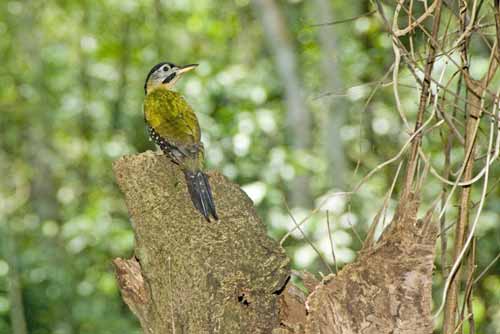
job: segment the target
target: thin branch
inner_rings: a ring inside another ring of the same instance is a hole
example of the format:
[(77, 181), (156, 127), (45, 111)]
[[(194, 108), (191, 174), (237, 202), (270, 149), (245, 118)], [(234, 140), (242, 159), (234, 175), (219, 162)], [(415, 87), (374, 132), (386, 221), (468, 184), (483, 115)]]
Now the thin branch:
[[(411, 32), (419, 25), (430, 16), (437, 8), (437, 6), (441, 6), (440, 1), (441, 0), (435, 0), (432, 4), (432, 5), (428, 7), (424, 13), (411, 24), (407, 27), (403, 29), (398, 29), (400, 28), (393, 29), (393, 33), (396, 37), (400, 37), (405, 35)], [(405, 0), (399, 0), (399, 2), (396, 8), (395, 13), (395, 17), (397, 17), (404, 1)]]
[(376, 10), (372, 10), (374, 11), (367, 12), (354, 17), (334, 21), (330, 22), (322, 23), (307, 25), (305, 27), (313, 28), (315, 27), (330, 26), (345, 23), (354, 21), (364, 17), (370, 16), (376, 13), (378, 11)]
[(483, 277), (493, 266), (500, 258), (500, 253), (497, 254), (497, 255), (486, 267), (478, 276), (473, 282), (474, 285), (478, 283)]
[(336, 259), (333, 241), (332, 234), (330, 227), (329, 211), (327, 209), (326, 214), (326, 219), (327, 217), (326, 224), (327, 224), (329, 240), (331, 249), (332, 257), (333, 262), (335, 267), (335, 273), (337, 273), (339, 272), (338, 265)]
[[(457, 257), (455, 259), (453, 266), (447, 279), (445, 285), (442, 299), (441, 304), (436, 313), (434, 317), (438, 316), (444, 307), (450, 285), (454, 280), (456, 272), (459, 268), (464, 255), (468, 248), (474, 236), (474, 233), (482, 211), (484, 204), (488, 186), (489, 168), (490, 158), (488, 154), (486, 166), (488, 166), (485, 173), (484, 178), (483, 190), (482, 191), (481, 198), (476, 214), (475, 218), (466, 241)], [(490, 126), (490, 135), (488, 147), (490, 152), (492, 146), (493, 140), (494, 128), (493, 123)]]
[(345, 196), (353, 194), (350, 192), (337, 192), (333, 194), (330, 194), (330, 196), (324, 198), (322, 202), (314, 209), (310, 212), (310, 214), (303, 219), (293, 228), (284, 235), (280, 241), (280, 246), (282, 246), (291, 234), (298, 229), (304, 224), (313, 216), (318, 212), (321, 210), (331, 197), (336, 196)]
[(400, 162), (394, 177), (390, 188), (386, 194), (384, 199), (384, 203), (375, 216), (371, 224), (364, 242), (362, 249), (367, 249), (374, 244), (374, 240), (375, 232), (380, 220), (383, 213), (385, 219), (385, 213), (387, 210), (388, 205), (396, 184), (401, 169), (403, 164), (404, 163)]
[(301, 228), (300, 226), (293, 215), (286, 201), (284, 202), (287, 212), (298, 230), (299, 230), (302, 235), (307, 242), (313, 249), (318, 255), (320, 259), (326, 268), (328, 268), (331, 273), (334, 273), (331, 267), (330, 267), (325, 259), (322, 254)]
[[(429, 50), (427, 55), (427, 59), (424, 72), (424, 79), (419, 104), (415, 126), (415, 133), (421, 126), (423, 121), (425, 109), (427, 105), (429, 96), (432, 70), (434, 65), (436, 53), (436, 48), (432, 42), (429, 42)], [(411, 185), (413, 181), (418, 159), (418, 150), (421, 144), (421, 136), (419, 135), (413, 140), (412, 145), (411, 154), (409, 159), (404, 190), (405, 195), (411, 191)], [(432, 33), (432, 39), (437, 40), (439, 29), (441, 14), (441, 0), (435, 0), (436, 7), (435, 5)]]
[[(475, 326), (473, 309), (472, 304), (473, 282), (474, 274), (476, 266), (475, 264), (476, 256), (476, 239), (474, 236), (469, 254), (467, 262), (468, 268), (467, 276), (467, 280), (465, 288), (465, 295), (463, 303), (462, 310), (460, 314), (460, 319), (464, 320), (464, 315), (467, 308), (469, 316), (468, 318), (469, 326), (469, 334), (475, 334)], [(463, 321), (462, 320), (462, 324), (457, 329), (461, 330), (463, 325)]]

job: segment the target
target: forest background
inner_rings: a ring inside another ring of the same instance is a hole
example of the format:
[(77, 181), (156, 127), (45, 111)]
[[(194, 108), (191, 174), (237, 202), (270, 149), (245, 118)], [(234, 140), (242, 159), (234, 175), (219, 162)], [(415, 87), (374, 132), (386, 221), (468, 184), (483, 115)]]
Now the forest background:
[[(114, 181), (110, 163), (123, 155), (155, 149), (147, 137), (142, 115), (143, 85), (148, 69), (159, 61), (200, 64), (196, 71), (181, 80), (178, 87), (198, 114), (202, 129), (208, 168), (220, 170), (228, 178), (241, 185), (254, 202), (272, 237), (279, 241), (303, 219), (310, 217), (304, 228), (308, 241), (297, 230), (283, 243), (296, 271), (307, 270), (320, 276), (353, 261), (398, 169), (397, 163), (386, 166), (367, 180), (352, 196), (347, 194), (376, 166), (394, 156), (409, 137), (395, 107), (390, 73), (394, 60), (391, 38), (371, 1), (291, 0), (287, 1), (241, 0), (155, 0), (39, 1), (1, 1), (0, 6), (0, 150), (0, 333), (13, 333), (13, 322), (22, 322), (30, 334), (139, 333), (139, 325), (120, 298), (110, 259), (129, 256), (135, 242), (122, 196)], [(473, 304), (476, 333), (498, 333), (500, 329), (500, 223), (499, 167), (492, 165), (488, 197), (476, 233), (477, 252)], [(400, 101), (411, 121), (415, 117), (418, 103), (414, 80), (408, 68), (400, 68)], [(440, 303), (444, 283), (441, 253), (436, 257), (434, 305)], [(489, 48), (476, 46), (473, 71), (484, 72), (488, 64)], [(423, 202), (431, 203), (443, 185), (430, 175), (423, 191)], [(437, 167), (444, 163), (438, 158), (442, 145), (438, 134), (425, 142), (427, 152), (435, 152)], [(415, 48), (425, 48), (425, 36), (415, 36)], [(389, 202), (387, 217), (394, 213), (394, 202)], [(398, 194), (402, 187), (396, 183), (394, 194)], [(336, 262), (331, 255), (333, 242)], [(388, 12), (394, 11), (388, 1)], [(449, 222), (457, 215), (451, 212)]]

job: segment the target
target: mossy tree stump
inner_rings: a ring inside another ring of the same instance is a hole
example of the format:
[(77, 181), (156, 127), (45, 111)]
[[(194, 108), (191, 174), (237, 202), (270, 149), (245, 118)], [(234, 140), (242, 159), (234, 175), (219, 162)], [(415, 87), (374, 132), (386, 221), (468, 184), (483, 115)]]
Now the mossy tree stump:
[(135, 256), (130, 260), (115, 259), (115, 264), (123, 298), (139, 319), (144, 332), (154, 334), (181, 333), (269, 333), (279, 325), (277, 301), (277, 291), (281, 290), (290, 276), (288, 267), (289, 261), (280, 246), (266, 235), (266, 229), (256, 214), (251, 201), (243, 191), (218, 173), (208, 173), (220, 221), (208, 223), (192, 205), (182, 173), (179, 168), (159, 153), (147, 152), (139, 155), (124, 157), (114, 163), (114, 173), (125, 197), (136, 239)]
[(220, 220), (209, 223), (193, 208), (181, 170), (160, 153), (147, 152), (142, 154), (123, 157), (114, 163), (114, 173), (125, 197), (136, 239), (135, 256), (127, 260), (116, 258), (114, 262), (123, 299), (139, 319), (144, 332), (148, 334), (211, 333), (328, 334), (381, 333), (432, 334), (431, 300), (432, 276), (436, 230), (432, 220), (432, 208), (423, 220), (416, 219), (419, 205), (418, 196), (410, 193), (401, 198), (395, 216), (378, 241), (368, 238), (356, 261), (347, 265), (336, 275), (329, 275), (319, 282), (307, 284), (310, 294), (306, 295), (290, 283), (289, 260), (276, 242), (267, 237), (265, 228), (255, 212), (252, 202), (240, 188), (217, 173), (208, 173)]

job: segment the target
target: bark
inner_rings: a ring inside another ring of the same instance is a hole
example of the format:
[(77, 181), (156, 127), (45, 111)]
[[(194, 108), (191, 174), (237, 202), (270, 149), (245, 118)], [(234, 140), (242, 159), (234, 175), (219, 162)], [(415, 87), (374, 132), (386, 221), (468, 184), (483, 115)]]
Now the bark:
[(305, 333), (378, 333), (421, 334), (432, 333), (433, 327), (431, 311), (432, 273), (436, 235), (436, 229), (432, 222), (430, 212), (421, 220), (416, 218), (418, 207), (418, 200), (411, 194), (401, 199), (397, 212), (390, 226), (384, 233), (379, 242), (364, 249), (355, 262), (344, 267), (337, 276), (328, 275), (308, 298), (308, 319)]
[(289, 282), (289, 260), (276, 242), (270, 240), (248, 197), (234, 184), (215, 172), (208, 173), (221, 221), (208, 224), (192, 206), (180, 169), (159, 153), (146, 152), (138, 155), (125, 157), (114, 163), (114, 171), (119, 185), (125, 196), (136, 238), (135, 256), (128, 260), (115, 259), (114, 263), (123, 299), (139, 319), (145, 334), (180, 333), (271, 333), (275, 334), (320, 333), (432, 333), (431, 301), (432, 272), (436, 231), (429, 213), (423, 220), (417, 220), (418, 200), (411, 194), (401, 200), (395, 217), (378, 242), (366, 246), (355, 262), (345, 267), (337, 276), (329, 275), (320, 284), (310, 279), (307, 288), (314, 291), (308, 296)]
[[(299, 74), (303, 72), (299, 66), (294, 45), (288, 30), (286, 20), (277, 3), (273, 0), (255, 0), (252, 2), (255, 7), (263, 26), (263, 30), (271, 52), (274, 58), (274, 62), (281, 81), (284, 85), (284, 89), (286, 108), (286, 115), (287, 137), (290, 141), (291, 147), (298, 152), (309, 148), (311, 141), (311, 120), (310, 113), (306, 106), (304, 99), (304, 91)], [(309, 178), (305, 175), (298, 175), (292, 182), (289, 191), (289, 199), (292, 206), (296, 206), (309, 207), (312, 201), (309, 186)]]
[(209, 173), (210, 182), (220, 218), (219, 222), (208, 224), (194, 208), (190, 200), (183, 175), (179, 168), (162, 155), (148, 152), (140, 155), (122, 158), (114, 164), (114, 171), (119, 185), (125, 196), (136, 238), (135, 257), (129, 260), (116, 259), (114, 263), (124, 300), (139, 319), (145, 333), (268, 333), (279, 325), (277, 301), (279, 292), (289, 278), (289, 260), (277, 243), (267, 237), (265, 228), (256, 213), (249, 198), (239, 188), (217, 173)]

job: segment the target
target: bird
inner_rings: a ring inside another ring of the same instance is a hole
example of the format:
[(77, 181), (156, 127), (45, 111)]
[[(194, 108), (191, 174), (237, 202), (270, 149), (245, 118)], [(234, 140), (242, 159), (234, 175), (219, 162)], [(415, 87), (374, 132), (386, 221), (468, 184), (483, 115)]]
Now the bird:
[(143, 106), (144, 116), (150, 139), (176, 164), (180, 167), (184, 174), (190, 196), (194, 207), (202, 214), (206, 221), (211, 222), (212, 218), (219, 221), (208, 177), (203, 171), (204, 159), (204, 147), (201, 141), (201, 131), (196, 114), (181, 94), (172, 90), (179, 79), (186, 73), (196, 68), (198, 64), (191, 64), (179, 66), (169, 62), (161, 62), (152, 67), (147, 75), (144, 86), (145, 97)]

